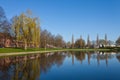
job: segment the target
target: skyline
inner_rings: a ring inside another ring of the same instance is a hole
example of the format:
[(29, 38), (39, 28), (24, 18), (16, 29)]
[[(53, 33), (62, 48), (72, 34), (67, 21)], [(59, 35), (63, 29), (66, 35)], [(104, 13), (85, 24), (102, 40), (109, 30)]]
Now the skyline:
[(119, 32), (120, 26), (120, 1), (118, 0), (78, 0), (33, 0), (29, 1), (19, 0), (20, 1), (12, 0), (11, 1), (7, 0), (5, 1), (3, 0), (0, 1), (0, 6), (3, 7), (4, 10), (8, 19), (10, 20), (13, 16), (18, 15), (23, 12), (24, 12), (28, 9), (30, 9), (33, 13), (35, 16), (39, 16), (42, 30), (43, 29), (46, 29), (51, 32), (51, 33), (56, 35), (58, 34), (62, 35), (65, 41), (71, 41), (73, 33), (75, 41), (76, 39), (80, 38), (80, 35), (82, 35), (83, 39), (87, 40), (87, 36), (89, 35), (90, 36), (90, 40), (96, 40), (97, 33), (98, 34), (100, 39), (104, 39), (105, 34), (107, 34), (108, 41), (109, 40), (116, 41), (119, 36), (120, 36)]

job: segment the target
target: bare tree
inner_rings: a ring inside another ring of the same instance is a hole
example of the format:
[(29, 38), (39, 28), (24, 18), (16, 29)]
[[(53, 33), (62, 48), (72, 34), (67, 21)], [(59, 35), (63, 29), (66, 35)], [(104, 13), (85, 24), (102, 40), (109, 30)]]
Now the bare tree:
[(0, 9), (0, 32), (7, 34), (7, 35), (10, 34), (10, 29), (11, 29), (9, 21), (8, 21), (3, 8), (1, 6)]
[(120, 35), (116, 41), (116, 45), (120, 45)]
[(85, 46), (85, 40), (82, 39), (82, 37), (81, 35), (79, 40), (78, 38), (75, 42), (75, 47), (78, 48), (84, 48)]

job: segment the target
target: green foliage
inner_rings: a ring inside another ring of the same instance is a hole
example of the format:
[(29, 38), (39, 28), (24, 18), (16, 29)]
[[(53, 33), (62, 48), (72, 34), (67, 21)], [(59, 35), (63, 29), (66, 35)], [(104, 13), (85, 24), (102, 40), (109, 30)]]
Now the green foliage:
[[(55, 50), (62, 51), (60, 50), (67, 51), (96, 51), (96, 50), (100, 51), (98, 50), (103, 51), (108, 51), (112, 49), (117, 49), (115, 48), (111, 48), (97, 49), (84, 49), (86, 48), (82, 49), (77, 48), (75, 49), (66, 49), (56, 48), (50, 49), (52, 48), (47, 48), (46, 50), (43, 48), (29, 48), (26, 50), (25, 50), (21, 48), (0, 48), (0, 53), (5, 53), (6, 55), (6, 53), (10, 54), (11, 52), (11, 54), (15, 52), (26, 52), (39, 51), (41, 52), (44, 51), (51, 51)], [(120, 48), (116, 48), (119, 49), (120, 49)], [(39, 53), (40, 52), (38, 52), (38, 53)], [(16, 54), (17, 54), (18, 53), (16, 53)], [(22, 54), (23, 53), (21, 53), (21, 54)]]
[[(31, 47), (29, 46), (35, 47), (39, 47), (40, 43), (40, 26), (39, 19), (36, 17), (31, 16), (31, 13), (30, 15), (27, 11), (27, 13), (23, 13), (18, 16), (15, 16), (13, 19), (13, 25), (12, 23), (14, 33), (15, 35), (16, 43), (19, 42), (24, 42), (24, 49), (27, 49), (27, 46)], [(18, 48), (19, 43), (17, 46)]]

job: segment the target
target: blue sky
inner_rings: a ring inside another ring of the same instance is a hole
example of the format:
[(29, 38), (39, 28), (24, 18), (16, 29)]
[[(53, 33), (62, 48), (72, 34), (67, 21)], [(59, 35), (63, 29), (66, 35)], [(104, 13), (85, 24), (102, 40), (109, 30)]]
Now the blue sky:
[(107, 34), (108, 38), (109, 39), (115, 41), (120, 35), (120, 0), (0, 0), (0, 7), (1, 5), (4, 9), (9, 20), (10, 19), (14, 16), (17, 15), (18, 15), (22, 12), (24, 12), (28, 9), (32, 10), (34, 15), (39, 17), (40, 19), (41, 26), (43, 29), (47, 29), (49, 31), (53, 34), (61, 34), (66, 41), (71, 41), (72, 33), (76, 39), (80, 37), (80, 34), (86, 40), (89, 33), (91, 41), (92, 40), (95, 40), (98, 33), (100, 38), (104, 38), (105, 34)]

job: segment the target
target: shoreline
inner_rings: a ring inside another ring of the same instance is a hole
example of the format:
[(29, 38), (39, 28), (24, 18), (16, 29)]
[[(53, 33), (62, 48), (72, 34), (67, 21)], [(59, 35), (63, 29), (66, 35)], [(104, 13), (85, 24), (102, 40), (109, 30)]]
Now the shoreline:
[(54, 50), (50, 49), (52, 50), (46, 50), (36, 51), (38, 50), (34, 51), (29, 51), (17, 52), (13, 52), (7, 53), (9, 52), (5, 53), (0, 53), (0, 57), (7, 56), (18, 56), (16, 55), (20, 56), (18, 55), (24, 55), (37, 54), (45, 53), (50, 52), (56, 52), (69, 51), (81, 51), (85, 52), (94, 51), (112, 51), (109, 49), (60, 49)]

